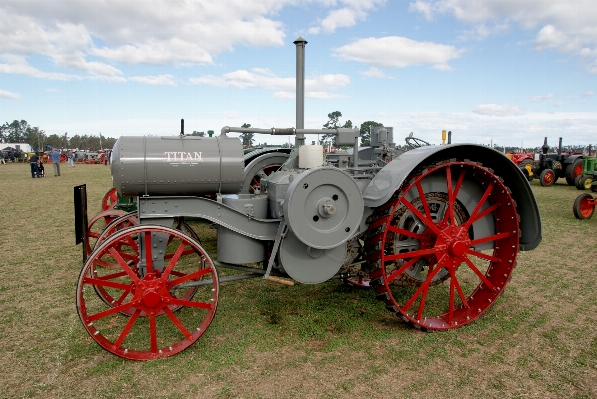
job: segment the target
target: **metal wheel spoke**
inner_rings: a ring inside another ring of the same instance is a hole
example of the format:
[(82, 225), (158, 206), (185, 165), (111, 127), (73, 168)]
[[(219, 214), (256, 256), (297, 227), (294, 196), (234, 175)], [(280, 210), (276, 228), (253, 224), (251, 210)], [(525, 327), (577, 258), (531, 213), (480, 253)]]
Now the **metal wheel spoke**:
[(471, 241), (471, 246), (473, 246), (487, 242), (494, 241), (512, 236), (515, 233), (511, 232), (507, 232), (505, 233), (501, 233), (489, 236), (474, 240)]
[(467, 229), (472, 223), (472, 221), (476, 220), (475, 217), (487, 200), (494, 186), (494, 182), (492, 182), (487, 188), (484, 193), (482, 197), (479, 201), (471, 215), (469, 219), (464, 225)]
[(472, 262), (468, 257), (466, 259), (465, 257), (465, 262), (471, 269), (481, 280), (490, 290), (494, 290), (494, 287), (492, 283), (488, 280), (486, 276), (482, 274), (479, 270)]
[(496, 257), (479, 252), (471, 250), (467, 250), (467, 254), (472, 255), (479, 258), (489, 261), (495, 262), (499, 262), (502, 260), (501, 259)]
[(420, 257), (424, 255), (428, 255), (437, 253), (442, 252), (446, 250), (446, 245), (439, 245), (432, 248), (412, 251), (390, 255), (385, 255), (384, 258), (385, 261), (390, 261), (414, 257)]
[(420, 240), (423, 236), (414, 232), (407, 230), (391, 225), (387, 226), (387, 230), (398, 234), (414, 238), (418, 240)]
[(120, 347), (122, 343), (132, 328), (141, 312), (141, 310), (140, 309), (136, 309), (132, 316), (130, 318), (126, 325), (117, 339), (114, 343), (115, 347)]
[(419, 320), (423, 317), (423, 314), (426, 302), (428, 291), (429, 293), (429, 288), (428, 285), (426, 289), (424, 289), (423, 294), (421, 298), (421, 301), (418, 308), (417, 317)]
[(83, 282), (86, 284), (94, 285), (98, 286), (107, 287), (123, 290), (129, 290), (130, 288), (130, 284), (116, 283), (118, 282), (109, 281), (90, 277), (86, 277)]
[(433, 222), (432, 220), (427, 218), (403, 196), (403, 197), (400, 198), (400, 202), (403, 204), (418, 218), (437, 235), (441, 234), (441, 232), (438, 228)]
[(468, 302), (462, 289), (456, 277), (456, 271), (454, 270), (450, 270), (451, 280), (454, 284), (457, 290), (462, 303), (463, 308), (469, 308)]
[(426, 198), (424, 191), (419, 181), (416, 182), (416, 187), (419, 194), (419, 197), (423, 206), (427, 219), (432, 220), (432, 218)]
[(130, 268), (128, 264), (122, 257), (119, 252), (114, 249), (115, 248), (111, 248), (107, 251), (115, 258), (118, 263), (122, 268), (129, 276), (133, 281), (136, 285), (140, 283), (140, 281), (136, 273)]
[(89, 321), (94, 321), (111, 315), (128, 309), (135, 305), (131, 302), (133, 301), (126, 303), (106, 310), (87, 317), (88, 322)]
[(151, 251), (151, 232), (147, 231), (149, 232), (145, 232), (144, 242), (145, 248), (145, 257), (147, 274), (149, 274), (153, 273), (153, 261)]
[(126, 275), (127, 275), (127, 273), (123, 271), (120, 272), (102, 276), (100, 277), (95, 277), (96, 279), (103, 280), (110, 280), (116, 278), (122, 277)]
[(164, 311), (169, 318), (173, 323), (182, 333), (187, 339), (191, 339), (192, 338), (192, 334), (188, 331), (182, 323), (168, 307), (164, 307)]
[(468, 219), (466, 226), (469, 227), (476, 221), (497, 209), (500, 205), (501, 204), (497, 203), (487, 208), (483, 211), (472, 217)]
[(464, 180), (464, 179), (466, 172), (464, 169), (462, 169), (453, 192), (454, 198), (457, 198), (458, 194)]
[[(454, 204), (455, 200), (452, 184), (452, 179), (451, 168), (449, 165), (446, 169), (446, 188), (448, 196), (448, 213), (449, 217), (450, 225), (454, 226), (455, 224)], [(444, 219), (445, 221), (445, 216)]]
[(393, 281), (394, 280), (421, 258), (421, 256), (416, 256), (411, 259), (400, 267), (391, 272), (386, 278), (389, 282)]
[(414, 302), (419, 296), (423, 290), (428, 289), (430, 283), (433, 278), (438, 272), (441, 268), (438, 262), (438, 267), (434, 268), (427, 276), (427, 277), (425, 281), (416, 291), (411, 297), (407, 303), (403, 306), (403, 311), (407, 311)]
[(181, 242), (181, 243), (176, 250), (167, 266), (163, 272), (161, 278), (161, 279), (165, 281), (168, 277), (182, 254), (186, 246), (186, 242)]
[(177, 279), (168, 282), (168, 286), (171, 287), (175, 286), (189, 280), (194, 280), (207, 274), (212, 272), (211, 268), (206, 268), (189, 274), (187, 274)]
[[(183, 251), (181, 254), (181, 256), (191, 255), (195, 253), (196, 252), (192, 249), (188, 249), (190, 250)], [(167, 260), (171, 259), (174, 255), (175, 254), (166, 254), (164, 257), (165, 260)]]

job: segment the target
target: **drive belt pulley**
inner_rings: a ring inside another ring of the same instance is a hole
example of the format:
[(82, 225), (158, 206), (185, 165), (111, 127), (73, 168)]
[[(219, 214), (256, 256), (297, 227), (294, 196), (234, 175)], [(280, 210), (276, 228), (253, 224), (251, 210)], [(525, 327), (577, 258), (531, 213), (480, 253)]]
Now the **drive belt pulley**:
[(363, 201), (361, 192), (355, 181), (346, 173), (334, 167), (323, 167), (306, 171), (294, 178), (286, 193), (283, 207), (284, 215), (290, 228), (299, 240), (311, 248), (326, 249), (336, 247), (355, 234), (360, 224), (363, 213)]

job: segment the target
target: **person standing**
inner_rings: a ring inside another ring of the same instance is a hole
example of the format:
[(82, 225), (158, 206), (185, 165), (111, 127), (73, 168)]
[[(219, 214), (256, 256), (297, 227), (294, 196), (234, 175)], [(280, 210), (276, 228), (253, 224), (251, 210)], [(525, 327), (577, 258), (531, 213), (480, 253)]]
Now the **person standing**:
[(60, 153), (58, 149), (54, 149), (54, 150), (51, 154), (54, 171), (54, 176), (60, 176)]
[(68, 152), (67, 157), (68, 163), (68, 167), (74, 167), (74, 154), (72, 150)]
[(5, 155), (3, 151), (0, 151), (0, 163), (5, 164), (6, 164), (5, 159)]
[(30, 163), (32, 178), (41, 177), (39, 176), (38, 167), (38, 160), (39, 158), (36, 153), (30, 159)]

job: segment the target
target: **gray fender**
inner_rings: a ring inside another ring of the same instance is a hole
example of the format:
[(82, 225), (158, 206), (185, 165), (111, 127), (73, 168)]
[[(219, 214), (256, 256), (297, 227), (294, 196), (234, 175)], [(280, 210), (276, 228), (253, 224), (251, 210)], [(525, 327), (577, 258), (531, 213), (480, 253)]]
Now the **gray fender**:
[(364, 205), (373, 208), (385, 204), (395, 192), (404, 182), (407, 176), (419, 167), (432, 164), (436, 162), (448, 159), (467, 160), (479, 162), (484, 166), (493, 169), (496, 175), (503, 179), (505, 185), (511, 189), (513, 198), (516, 202), (518, 213), (520, 217), (520, 250), (525, 251), (532, 250), (538, 246), (542, 238), (542, 230), (541, 219), (536, 200), (528, 181), (518, 167), (503, 154), (491, 148), (473, 144), (454, 144), (441, 146), (425, 146), (404, 153), (384, 167), (372, 180), (363, 192)]

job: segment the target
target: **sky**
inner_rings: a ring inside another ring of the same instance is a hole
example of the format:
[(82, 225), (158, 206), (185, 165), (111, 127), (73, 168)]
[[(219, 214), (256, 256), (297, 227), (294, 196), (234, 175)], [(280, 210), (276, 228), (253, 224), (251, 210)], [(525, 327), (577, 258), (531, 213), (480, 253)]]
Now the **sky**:
[[(332, 111), (342, 112), (341, 124), (350, 119), (357, 128), (365, 121), (375, 121), (394, 128), (394, 141), (401, 145), (408, 134), (439, 145), (442, 130), (452, 130), (452, 141), (513, 146), (540, 147), (547, 136), (549, 145), (556, 145), (560, 136), (565, 144), (597, 144), (597, 0), (582, 0), (156, 0), (0, 0), (0, 123), (23, 119), (50, 134), (119, 136), (124, 135), (172, 135), (180, 133), (180, 119), (185, 118), (185, 132), (215, 130), (247, 123), (260, 128), (296, 127), (295, 102), (296, 46), (292, 43), (301, 36), (308, 42), (305, 49), (305, 128), (321, 128)], [(258, 135), (255, 141), (269, 144), (294, 143), (294, 137)]]

